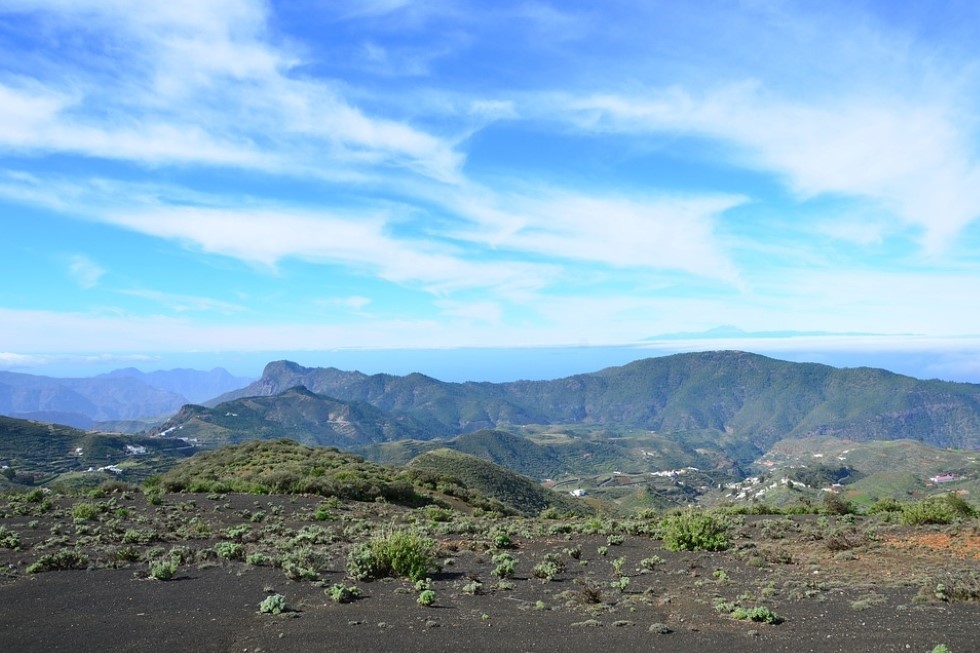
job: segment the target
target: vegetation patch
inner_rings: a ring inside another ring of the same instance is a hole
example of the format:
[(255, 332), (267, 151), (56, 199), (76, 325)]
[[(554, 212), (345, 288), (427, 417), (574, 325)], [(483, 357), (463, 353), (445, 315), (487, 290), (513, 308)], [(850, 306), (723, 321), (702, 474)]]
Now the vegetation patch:
[(675, 551), (718, 551), (727, 549), (731, 546), (731, 542), (726, 525), (717, 517), (710, 513), (693, 508), (688, 508), (678, 513), (667, 517), (660, 522), (661, 534), (666, 548)]
[(405, 530), (389, 530), (355, 547), (349, 552), (347, 569), (351, 576), (360, 580), (370, 580), (388, 577), (407, 578), (416, 581), (423, 579), (434, 565), (435, 541), (417, 531)]
[(416, 504), (425, 502), (415, 491), (408, 474), (367, 462), (362, 458), (330, 448), (304, 446), (290, 440), (267, 441), (256, 440), (242, 444), (200, 453), (186, 460), (160, 478), (160, 485), (169, 492), (272, 494), (311, 494), (348, 500), (371, 501), (378, 499), (405, 504)]

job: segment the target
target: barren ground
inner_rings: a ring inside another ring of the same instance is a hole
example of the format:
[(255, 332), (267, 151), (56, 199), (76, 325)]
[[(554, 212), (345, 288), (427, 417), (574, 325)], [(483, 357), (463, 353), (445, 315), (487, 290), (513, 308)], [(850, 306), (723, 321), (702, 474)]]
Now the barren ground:
[[(631, 534), (627, 522), (502, 519), (438, 515), (380, 504), (329, 504), (327, 520), (314, 517), (326, 504), (316, 497), (168, 495), (156, 506), (136, 492), (97, 499), (57, 498), (47, 507), (0, 498), (0, 535), (16, 534), (17, 547), (0, 547), (0, 639), (3, 651), (304, 651), (330, 649), (349, 651), (592, 651), (604, 649), (736, 653), (743, 651), (929, 651), (942, 642), (954, 653), (980, 652), (980, 541), (975, 520), (954, 527), (903, 527), (878, 517), (733, 516), (734, 548), (720, 552), (672, 552), (650, 534)], [(358, 581), (347, 576), (347, 551), (385, 526), (404, 526), (413, 520), (423, 525), (437, 542), (441, 569), (430, 574), (436, 602), (426, 608), (418, 604), (415, 583), (401, 579)], [(513, 578), (495, 578), (490, 528), (506, 530), (514, 545), (506, 551), (517, 560)], [(66, 550), (86, 556), (77, 569), (26, 573), (42, 556)], [(283, 559), (302, 549), (313, 562), (315, 578), (291, 580), (281, 567)], [(765, 623), (733, 618), (731, 607), (767, 607), (781, 622)], [(163, 582), (148, 576), (152, 560), (180, 558), (175, 578)], [(326, 590), (336, 582), (361, 589), (362, 597), (349, 603), (333, 603)], [(565, 567), (550, 580), (534, 577), (533, 568), (550, 553)], [(259, 602), (275, 593), (284, 595), (290, 610), (278, 615), (259, 613)], [(98, 513), (82, 520), (73, 512), (78, 502), (95, 505)], [(217, 551), (235, 544), (242, 545), (229, 559)]]

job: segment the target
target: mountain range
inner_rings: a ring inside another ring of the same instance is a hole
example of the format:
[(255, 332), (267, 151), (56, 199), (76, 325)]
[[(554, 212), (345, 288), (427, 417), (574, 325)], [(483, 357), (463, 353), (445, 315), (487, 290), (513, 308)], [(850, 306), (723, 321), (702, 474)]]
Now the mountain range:
[(128, 431), (133, 432), (147, 428), (146, 420), (159, 419), (172, 414), (189, 402), (198, 402), (246, 384), (250, 379), (235, 377), (223, 369), (217, 368), (208, 372), (184, 369), (144, 373), (131, 367), (99, 376), (84, 378), (59, 378), (0, 371), (0, 415), (68, 425), (78, 428)]
[[(352, 404), (368, 404), (403, 425), (374, 440), (449, 437), (482, 429), (537, 424), (576, 424), (615, 430), (640, 429), (661, 434), (708, 432), (721, 444), (746, 450), (736, 458), (754, 458), (781, 439), (822, 435), (857, 441), (911, 438), (939, 447), (980, 449), (980, 385), (917, 379), (874, 368), (836, 368), (820, 364), (787, 362), (745, 352), (721, 351), (681, 354), (640, 360), (626, 365), (549, 381), (520, 381), (504, 383), (448, 383), (419, 374), (400, 376), (343, 371), (333, 368), (307, 368), (286, 360), (269, 363), (258, 381), (206, 403), (217, 414), (231, 411), (243, 397), (271, 397), (300, 386), (317, 395)], [(295, 421), (293, 431), (305, 429), (309, 424)]]
[[(850, 483), (867, 485), (867, 498), (884, 491), (899, 495), (927, 490), (929, 476), (953, 471), (959, 487), (968, 487), (976, 476), (976, 451), (980, 450), (980, 385), (917, 379), (874, 368), (836, 368), (820, 364), (787, 362), (745, 352), (717, 351), (659, 357), (548, 381), (447, 383), (418, 373), (401, 376), (305, 367), (290, 361), (269, 362), (259, 380), (200, 404), (184, 403), (171, 417), (144, 432), (153, 441), (186, 448), (211, 449), (245, 441), (291, 439), (304, 445), (334, 446), (385, 464), (404, 465), (419, 459), (444, 465), (476, 456), (564, 490), (583, 489), (623, 505), (673, 505), (758, 476), (791, 478), (796, 489), (818, 485), (795, 476), (802, 465), (814, 479), (848, 477)], [(0, 402), (4, 388), (71, 409), (85, 400), (90, 387), (113, 388), (119, 393), (141, 390), (134, 398), (159, 411), (181, 399), (174, 391), (146, 384), (162, 376), (122, 370), (94, 379), (61, 380), (53, 388), (28, 375), (0, 375)], [(38, 455), (20, 462), (16, 450), (29, 444), (22, 436), (7, 454), (19, 474), (45, 474)], [(866, 447), (888, 442), (889, 469), (876, 469), (874, 462), (885, 450)], [(216, 386), (191, 374), (203, 393)], [(728, 493), (762, 491), (746, 485)], [(15, 430), (22, 435), (30, 430), (23, 422)], [(79, 466), (65, 463), (62, 474)], [(67, 449), (60, 457), (73, 461)]]

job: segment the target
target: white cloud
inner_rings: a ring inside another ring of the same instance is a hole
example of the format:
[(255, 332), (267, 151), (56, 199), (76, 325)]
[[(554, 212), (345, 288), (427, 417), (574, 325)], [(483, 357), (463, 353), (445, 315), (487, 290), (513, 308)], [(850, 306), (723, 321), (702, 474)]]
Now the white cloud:
[(42, 12), (50, 29), (74, 33), (81, 30), (107, 42), (115, 51), (111, 60), (87, 59), (87, 67), (67, 59), (37, 61), (25, 75), (35, 74), (37, 79), (26, 79), (16, 88), (5, 83), (0, 90), (0, 147), (41, 152), (63, 152), (153, 164), (174, 162), (239, 167), (307, 175), (336, 174), (335, 168), (387, 166), (441, 180), (456, 180), (462, 159), (451, 143), (398, 120), (370, 116), (340, 94), (340, 84), (303, 78), (292, 71), (301, 60), (279, 41), (273, 45), (264, 3), (248, 0), (225, 0), (221, 2), (170, 2), (146, 7), (126, 2), (68, 2), (50, 0), (14, 2), (2, 11)]
[(612, 268), (650, 270), (677, 270), (697, 276), (720, 279), (728, 283), (739, 284), (738, 272), (715, 233), (716, 222), (725, 211), (742, 203), (741, 197), (613, 197), (556, 189), (541, 189), (534, 195), (481, 193), (457, 198), (452, 205), (456, 211), (472, 220), (475, 225), (450, 233), (454, 237), (482, 243), (494, 248), (578, 262), (598, 263)]
[(208, 297), (174, 293), (170, 293), (147, 289), (123, 289), (115, 291), (121, 294), (148, 300), (165, 306), (176, 313), (193, 312), (217, 312), (225, 314), (241, 313), (247, 310), (244, 306)]
[(646, 96), (597, 95), (548, 101), (549, 110), (566, 111), (583, 130), (633, 132), (684, 132), (704, 135), (738, 148), (729, 154), (730, 160), (781, 175), (801, 198), (827, 193), (870, 198), (924, 231), (923, 243), (930, 253), (942, 249), (957, 232), (980, 216), (980, 169), (970, 152), (974, 136), (970, 124), (953, 106), (918, 97), (906, 98), (885, 92), (856, 93), (839, 98), (805, 103), (782, 99), (755, 83), (728, 86), (697, 96), (679, 88)]
[(503, 324), (503, 308), (499, 303), (490, 301), (475, 301), (471, 302), (443, 300), (436, 302), (436, 306), (444, 316), (469, 322), (475, 322), (496, 325)]
[(348, 309), (356, 313), (360, 313), (373, 302), (370, 298), (358, 295), (332, 298), (320, 300), (316, 303), (326, 306), (335, 306)]
[(462, 253), (432, 241), (398, 239), (388, 233), (389, 217), (382, 213), (334, 215), (286, 208), (228, 209), (160, 206), (106, 216), (101, 220), (142, 233), (183, 242), (209, 252), (272, 268), (283, 258), (297, 258), (314, 262), (343, 265), (400, 284), (419, 285), (436, 294), (467, 288), (538, 289), (554, 274), (549, 266), (505, 261), (500, 262), (467, 260)]
[(7, 369), (33, 367), (47, 363), (47, 357), (30, 354), (22, 354), (10, 352), (0, 352), (0, 368)]
[(97, 286), (100, 280), (107, 271), (87, 256), (79, 254), (71, 257), (68, 264), (68, 271), (71, 276), (80, 287), (88, 289)]
[(814, 225), (814, 231), (832, 238), (864, 246), (878, 245), (882, 243), (889, 230), (888, 225), (878, 220), (864, 218), (862, 219), (847, 219), (827, 220)]

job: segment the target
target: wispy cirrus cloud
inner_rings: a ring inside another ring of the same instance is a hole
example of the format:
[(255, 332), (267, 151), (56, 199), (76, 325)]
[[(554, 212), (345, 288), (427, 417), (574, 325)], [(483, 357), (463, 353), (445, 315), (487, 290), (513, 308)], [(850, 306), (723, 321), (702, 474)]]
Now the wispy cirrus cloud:
[(358, 295), (343, 297), (337, 297), (321, 299), (316, 302), (320, 305), (330, 307), (341, 307), (356, 312), (361, 312), (371, 304), (372, 300), (367, 297)]
[(244, 312), (248, 309), (242, 305), (208, 297), (175, 293), (162, 292), (157, 290), (135, 288), (133, 289), (117, 289), (116, 293), (142, 299), (164, 306), (177, 313), (194, 312), (217, 312), (225, 314), (231, 314)]
[(92, 288), (96, 286), (107, 271), (86, 255), (81, 254), (77, 254), (70, 257), (68, 264), (68, 272), (75, 282), (82, 288)]
[(727, 283), (738, 284), (738, 271), (716, 233), (717, 224), (724, 212), (743, 203), (746, 198), (734, 196), (677, 196), (636, 193), (629, 196), (610, 196), (595, 192), (589, 194), (563, 189), (538, 189), (535, 195), (509, 192), (484, 193), (484, 203), (473, 203), (462, 196), (452, 207), (472, 221), (451, 234), (456, 238), (478, 242), (494, 248), (558, 260), (590, 263), (618, 269), (653, 270), (675, 270), (696, 276), (719, 279)]
[(62, 2), (58, 0), (23, 0), (5, 6), (5, 13), (41, 12), (48, 29), (66, 33), (83, 32), (105, 39), (114, 56), (102, 58), (88, 53), (81, 66), (63, 52), (37, 56), (24, 64), (24, 75), (0, 81), (0, 148), (26, 152), (59, 152), (152, 164), (183, 163), (232, 166), (281, 173), (329, 173), (332, 168), (382, 165), (442, 180), (456, 178), (461, 159), (452, 142), (395, 119), (370, 115), (343, 96), (343, 86), (293, 73), (302, 60), (285, 42), (273, 42), (268, 31), (266, 4), (250, 0), (231, 0), (216, 3), (176, 2), (150, 9), (122, 2)]
[(977, 132), (970, 108), (947, 96), (920, 95), (910, 89), (851, 89), (834, 96), (794, 100), (756, 80), (697, 90), (676, 86), (630, 94), (610, 93), (555, 97), (545, 101), (546, 111), (562, 114), (580, 129), (591, 133), (688, 134), (710, 138), (727, 148), (720, 151), (731, 165), (750, 167), (776, 175), (801, 199), (822, 195), (848, 196), (872, 201), (922, 232), (921, 242), (928, 253), (940, 252), (959, 231), (980, 217), (980, 166), (972, 153)]
[(341, 265), (350, 270), (359, 270), (395, 283), (421, 286), (433, 294), (473, 288), (525, 288), (531, 290), (541, 288), (553, 273), (551, 266), (507, 260), (495, 261), (468, 260), (464, 253), (444, 243), (393, 237), (388, 231), (390, 219), (382, 213), (352, 216), (290, 208), (232, 209), (167, 206), (102, 216), (101, 220), (133, 231), (182, 242), (209, 253), (232, 257), (246, 262), (271, 268), (284, 258), (296, 258), (313, 262)]

